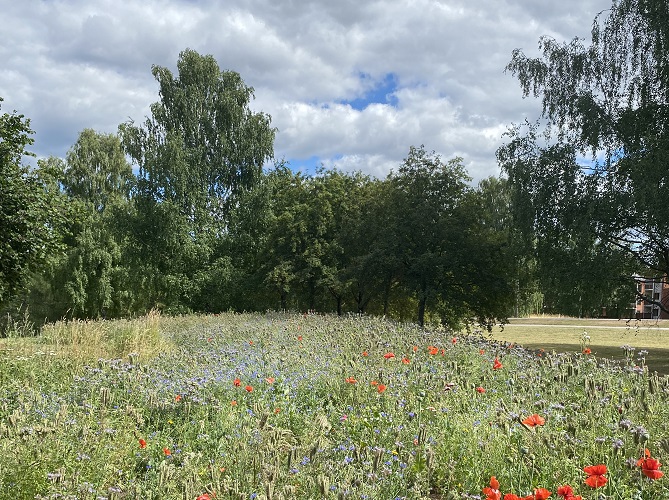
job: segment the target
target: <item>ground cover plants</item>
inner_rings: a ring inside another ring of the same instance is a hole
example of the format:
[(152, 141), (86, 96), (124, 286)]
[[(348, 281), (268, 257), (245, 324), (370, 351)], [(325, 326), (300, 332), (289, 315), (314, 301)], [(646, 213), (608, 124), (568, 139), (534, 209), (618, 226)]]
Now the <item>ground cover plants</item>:
[(262, 315), (231, 315), (141, 319), (118, 328), (115, 322), (90, 323), (91, 343), (86, 342), (86, 325), (61, 323), (34, 339), (6, 339), (1, 343), (0, 378), (0, 498), (143, 499), (288, 499), (292, 498), (373, 499), (648, 499), (669, 498), (669, 489), (662, 465), (669, 453), (668, 407), (669, 379), (650, 373), (631, 349), (622, 366), (588, 354), (588, 340), (584, 336), (577, 352), (554, 354), (532, 351), (477, 335), (425, 329), (368, 317), (344, 317), (274, 313)]

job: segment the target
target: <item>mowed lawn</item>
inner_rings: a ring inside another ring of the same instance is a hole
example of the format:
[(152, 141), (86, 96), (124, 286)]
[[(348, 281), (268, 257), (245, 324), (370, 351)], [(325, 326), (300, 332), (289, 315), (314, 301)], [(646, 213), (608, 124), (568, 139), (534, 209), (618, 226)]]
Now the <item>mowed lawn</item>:
[[(530, 349), (560, 352), (581, 352), (585, 336), (589, 337), (588, 345), (593, 356), (624, 362), (627, 356), (633, 358), (635, 364), (641, 366), (645, 363), (651, 373), (655, 371), (664, 375), (669, 375), (669, 320), (655, 321), (646, 320), (640, 321), (630, 320), (588, 319), (540, 317), (515, 318), (502, 328), (498, 327), (492, 331), (493, 339), (515, 343)], [(628, 347), (635, 348), (632, 352)]]

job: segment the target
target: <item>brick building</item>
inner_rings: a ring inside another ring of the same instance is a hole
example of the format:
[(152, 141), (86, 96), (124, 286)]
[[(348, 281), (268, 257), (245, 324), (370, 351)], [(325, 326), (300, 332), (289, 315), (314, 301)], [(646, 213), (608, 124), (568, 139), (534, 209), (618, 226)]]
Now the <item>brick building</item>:
[(637, 296), (636, 302), (632, 304), (632, 310), (633, 316), (639, 319), (669, 319), (669, 313), (661, 309), (657, 303), (661, 303), (665, 309), (669, 309), (669, 283), (666, 276), (662, 278), (644, 278), (636, 275), (635, 279), (637, 283), (637, 293), (645, 298)]

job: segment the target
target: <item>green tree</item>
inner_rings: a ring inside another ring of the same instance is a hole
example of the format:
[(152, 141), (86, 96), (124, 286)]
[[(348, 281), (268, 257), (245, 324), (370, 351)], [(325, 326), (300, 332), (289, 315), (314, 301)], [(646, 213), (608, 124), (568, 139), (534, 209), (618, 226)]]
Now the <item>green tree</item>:
[(178, 76), (174, 76), (168, 68), (154, 66), (152, 72), (159, 84), (161, 100), (151, 106), (151, 115), (141, 127), (129, 122), (121, 125), (119, 129), (125, 151), (138, 167), (138, 179), (134, 197), (137, 218), (131, 226), (140, 289), (150, 302), (160, 303), (167, 307), (188, 308), (199, 295), (197, 273), (222, 256), (214, 253), (226, 231), (228, 219), (240, 193), (253, 187), (261, 177), (263, 164), (273, 156), (274, 129), (270, 127), (270, 116), (249, 109), (254, 90), (245, 84), (237, 72), (221, 71), (213, 56), (203, 56), (189, 49), (182, 52), (177, 63)]
[(274, 129), (270, 127), (270, 117), (264, 113), (251, 111), (250, 102), (253, 97), (253, 89), (245, 84), (237, 72), (221, 70), (212, 55), (203, 56), (188, 48), (180, 54), (177, 64), (178, 76), (174, 76), (167, 67), (154, 66), (152, 72), (159, 84), (161, 101), (151, 105), (152, 118), (147, 118), (143, 126), (135, 126), (132, 121), (119, 126), (125, 150), (139, 167), (139, 193), (157, 202), (168, 201), (174, 204), (184, 216), (193, 220), (194, 230), (210, 226), (211, 222), (224, 221), (238, 191), (253, 186), (261, 175), (264, 163), (273, 156)]
[[(229, 214), (226, 234), (219, 240), (214, 252), (212, 267), (204, 269), (198, 273), (200, 295), (197, 306), (198, 310), (215, 311), (231, 309), (242, 311), (287, 308), (289, 288), (281, 284), (281, 278), (274, 282), (267, 276), (268, 271), (269, 256), (277, 257), (268, 241), (271, 235), (275, 220), (274, 213), (282, 211), (285, 206), (286, 195), (290, 198), (290, 188), (293, 175), (282, 160), (273, 167), (263, 174), (256, 185), (239, 193), (236, 203)], [(277, 290), (282, 298), (282, 307), (275, 300)]]
[[(497, 297), (503, 305), (508, 300), (512, 300), (513, 305), (504, 312), (508, 316), (518, 316), (526, 314), (536, 308), (537, 297), (541, 297), (537, 281), (536, 264), (532, 245), (528, 245), (514, 224), (513, 213), (513, 200), (511, 186), (507, 178), (497, 177), (490, 177), (481, 180), (473, 194), (475, 206), (470, 210), (478, 215), (476, 235), (484, 236), (488, 245), (493, 244), (497, 250), (492, 252), (498, 260), (497, 264), (491, 269), (495, 271), (491, 276), (496, 276), (485, 289), (490, 292), (499, 286), (503, 287), (496, 293), (488, 293), (486, 296)], [(509, 297), (512, 288), (513, 298)]]
[[(355, 312), (359, 314), (365, 313), (370, 302), (376, 297), (380, 296), (383, 290), (382, 258), (381, 237), (382, 233), (387, 227), (382, 223), (380, 206), (383, 198), (380, 186), (386, 181), (369, 178), (360, 174), (353, 174), (349, 182), (346, 206), (337, 235), (338, 246), (344, 250), (336, 274), (338, 283), (343, 284), (345, 293), (355, 304)], [(387, 302), (384, 314), (388, 312)]]
[(77, 317), (119, 316), (131, 313), (131, 281), (127, 279), (129, 270), (124, 261), (123, 251), (126, 240), (122, 227), (129, 210), (130, 194), (134, 180), (131, 168), (125, 158), (118, 136), (98, 133), (90, 129), (86, 129), (80, 133), (77, 141), (68, 151), (66, 163), (54, 158), (40, 161), (42, 165), (51, 164), (55, 170), (60, 171), (59, 183), (72, 208), (80, 216), (70, 222), (70, 236), (66, 239), (67, 249), (64, 258), (52, 263), (50, 275), (51, 297), (58, 299), (53, 304), (53, 312), (59, 315), (67, 314)]
[[(361, 305), (367, 305), (374, 296), (381, 295), (381, 307), (372, 307), (373, 310), (386, 316), (396, 315), (403, 319), (410, 319), (414, 314), (405, 314), (407, 298), (401, 286), (405, 270), (402, 251), (402, 240), (399, 235), (403, 227), (399, 216), (403, 215), (397, 210), (395, 186), (390, 176), (383, 180), (377, 180), (370, 184), (367, 200), (363, 206), (364, 216), (358, 222), (359, 244), (363, 245), (363, 251), (356, 254), (351, 272), (358, 309), (361, 313)], [(393, 299), (398, 299), (402, 306), (398, 308)]]
[(306, 180), (302, 174), (298, 172), (293, 173), (284, 165), (273, 174), (272, 193), (272, 199), (262, 260), (261, 268), (265, 283), (268, 288), (279, 295), (279, 306), (282, 311), (288, 309), (291, 295), (295, 295), (295, 289), (299, 287), (299, 270), (298, 255), (302, 255), (306, 246), (306, 238), (307, 230), (304, 214), (307, 209), (304, 203), (306, 198), (305, 191)]
[[(591, 44), (586, 46), (579, 38), (563, 44), (546, 37), (539, 40), (542, 57), (531, 58), (516, 49), (507, 69), (518, 77), (525, 96), (531, 94), (542, 99), (548, 142), (537, 146), (533, 152), (522, 144), (525, 139), (536, 141), (537, 137), (532, 131), (524, 138), (513, 132), (511, 142), (500, 150), (500, 160), (512, 183), (529, 184), (565, 194), (576, 188), (570, 196), (563, 196), (558, 206), (546, 206), (536, 190), (525, 195), (534, 208), (534, 221), (540, 230), (556, 221), (573, 226), (566, 218), (572, 211), (565, 204), (573, 205), (589, 217), (587, 238), (575, 240), (569, 231), (564, 235), (580, 246), (590, 242), (589, 254), (607, 255), (610, 261), (619, 259), (613, 249), (618, 249), (635, 261), (638, 273), (666, 276), (669, 270), (669, 206), (666, 202), (669, 197), (669, 60), (666, 55), (669, 42), (669, 6), (665, 0), (623, 0), (614, 2), (610, 10), (597, 16), (593, 24)], [(615, 272), (618, 280), (630, 279), (629, 268), (623, 265)], [(537, 155), (547, 156), (542, 166), (549, 172), (530, 167)], [(559, 149), (561, 158), (569, 160), (569, 169), (562, 171), (565, 161), (550, 161)], [(592, 160), (576, 167), (575, 155), (591, 156)]]
[(15, 298), (28, 281), (32, 273), (40, 269), (50, 256), (61, 251), (62, 230), (67, 218), (67, 208), (49, 187), (54, 185), (53, 174), (49, 169), (32, 169), (23, 163), (23, 157), (31, 154), (25, 149), (33, 143), (29, 119), (15, 112), (10, 114), (5, 113), (0, 115), (0, 195), (0, 231), (3, 235), (0, 247), (0, 306)]
[(273, 174), (273, 185), (264, 251), (261, 265), (266, 283), (280, 298), (280, 306), (283, 310), (290, 305), (310, 309), (327, 309), (329, 300), (334, 299), (337, 314), (342, 314), (348, 289), (347, 267), (350, 255), (350, 244), (355, 237), (351, 224), (358, 215), (359, 190), (367, 179), (359, 174), (348, 174), (339, 171), (320, 169), (313, 177), (291, 172), (284, 166)]
[(90, 205), (95, 211), (103, 212), (108, 205), (116, 203), (126, 203), (129, 199), (135, 180), (131, 167), (125, 158), (119, 137), (113, 134), (102, 134), (90, 129), (84, 129), (79, 135), (77, 141), (67, 153), (67, 161), (62, 182), (66, 194), (72, 198), (80, 200)]
[(363, 242), (367, 239), (356, 231), (356, 222), (361, 216), (363, 189), (369, 181), (368, 177), (358, 173), (346, 173), (333, 169), (320, 171), (312, 181), (311, 200), (316, 200), (312, 207), (312, 220), (318, 220), (320, 239), (319, 246), (320, 254), (318, 258), (320, 277), (318, 283), (335, 301), (337, 314), (342, 315), (344, 303), (350, 288), (350, 283), (347, 271), (354, 254), (356, 240), (362, 236)]
[(389, 178), (393, 191), (391, 228), (387, 234), (392, 240), (391, 244), (399, 253), (399, 260), (403, 267), (403, 283), (418, 301), (417, 320), (420, 325), (424, 324), (426, 308), (429, 302), (434, 302), (442, 291), (456, 284), (458, 279), (455, 274), (460, 256), (457, 250), (460, 237), (456, 209), (466, 194), (468, 178), (460, 157), (443, 163), (438, 155), (428, 152), (423, 148), (411, 147), (408, 156), (396, 172), (391, 173)]

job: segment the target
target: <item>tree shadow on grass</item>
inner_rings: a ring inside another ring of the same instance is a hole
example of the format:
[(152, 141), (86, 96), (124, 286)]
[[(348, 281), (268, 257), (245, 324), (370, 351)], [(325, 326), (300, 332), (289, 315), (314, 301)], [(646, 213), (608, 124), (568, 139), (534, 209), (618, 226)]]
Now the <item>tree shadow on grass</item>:
[[(669, 349), (663, 348), (649, 348), (639, 347), (634, 349), (632, 361), (634, 365), (641, 365), (642, 361), (639, 357), (639, 353), (645, 349), (649, 352), (644, 356), (646, 364), (650, 373), (656, 372), (660, 375), (669, 375)], [(579, 344), (569, 343), (524, 343), (522, 347), (532, 350), (537, 350), (542, 349), (547, 352), (555, 351), (559, 353), (570, 352), (580, 352), (581, 348)], [(624, 364), (626, 359), (625, 350), (620, 347), (602, 346), (594, 345), (590, 347), (593, 355), (599, 358), (604, 358)]]

